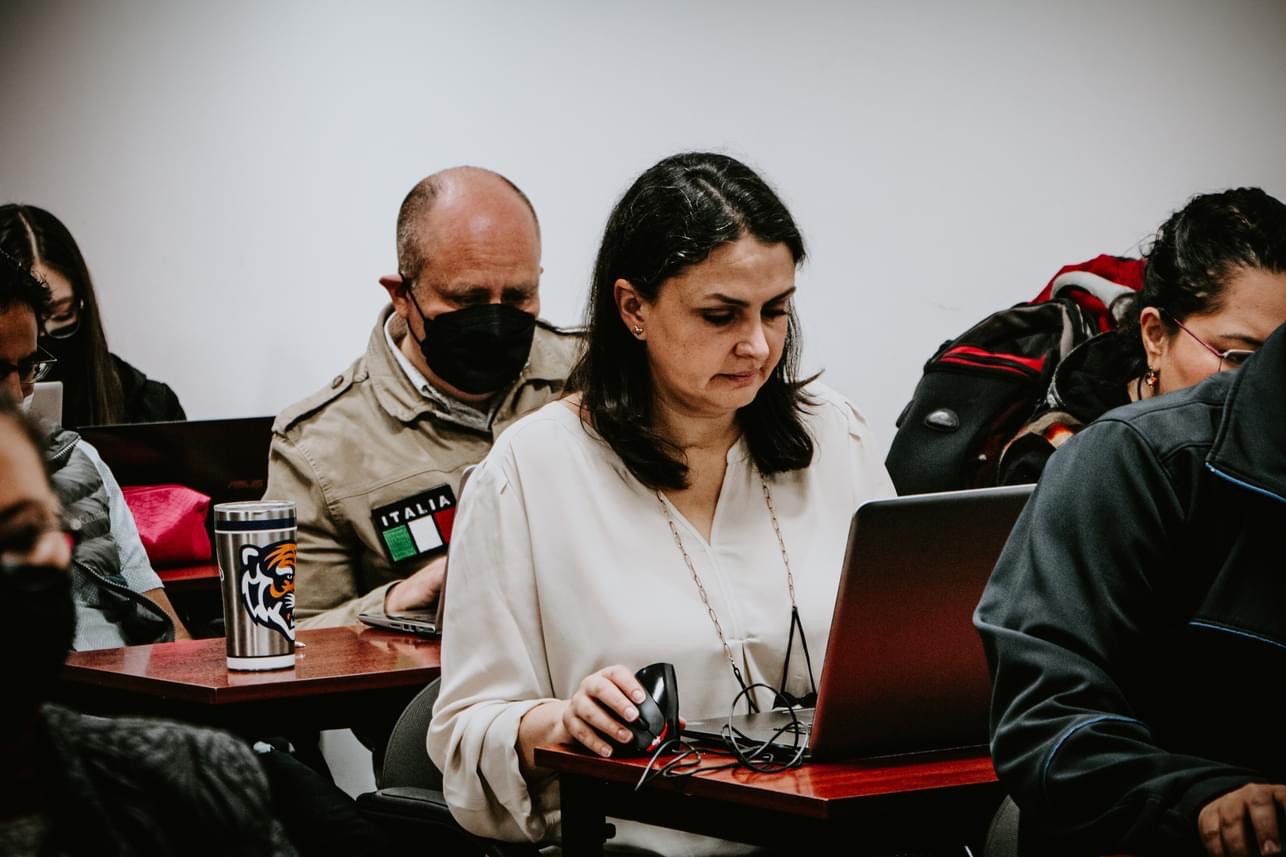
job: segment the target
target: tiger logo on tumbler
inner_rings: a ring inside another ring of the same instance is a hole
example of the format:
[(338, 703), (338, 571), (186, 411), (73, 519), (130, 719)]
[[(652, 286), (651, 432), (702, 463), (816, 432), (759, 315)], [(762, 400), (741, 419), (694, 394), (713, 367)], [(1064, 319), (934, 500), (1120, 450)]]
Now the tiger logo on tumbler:
[(257, 624), (277, 631), (292, 642), (295, 638), (293, 617), (294, 599), (294, 574), (296, 562), (297, 548), (295, 541), (278, 541), (265, 546), (245, 545), (241, 547), (241, 594), (243, 603), (253, 621)]

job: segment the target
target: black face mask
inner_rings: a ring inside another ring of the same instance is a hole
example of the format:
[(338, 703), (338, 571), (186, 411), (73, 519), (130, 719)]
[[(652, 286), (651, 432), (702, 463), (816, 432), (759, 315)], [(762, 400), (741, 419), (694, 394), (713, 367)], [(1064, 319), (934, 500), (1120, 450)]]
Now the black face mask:
[(63, 568), (0, 564), (0, 603), (4, 603), (6, 618), (0, 625), (0, 651), (11, 653), (0, 660), (0, 687), (4, 688), (5, 702), (0, 707), (0, 722), (24, 717), (48, 698), (59, 677), (61, 668), (73, 641), (75, 628), (75, 611), (72, 598), (70, 573)]
[(425, 327), (425, 338), (417, 342), (430, 369), (447, 383), (465, 393), (476, 394), (496, 392), (513, 381), (527, 364), (535, 329), (535, 316), (507, 304), (483, 304), (441, 314), (432, 319), (426, 319), (412, 296)]
[(76, 329), (67, 336), (56, 337), (45, 334), (39, 337), (38, 345), (57, 360), (46, 380), (65, 380), (64, 376), (70, 367), (82, 365), (86, 339), (83, 333), (83, 324), (78, 324)]

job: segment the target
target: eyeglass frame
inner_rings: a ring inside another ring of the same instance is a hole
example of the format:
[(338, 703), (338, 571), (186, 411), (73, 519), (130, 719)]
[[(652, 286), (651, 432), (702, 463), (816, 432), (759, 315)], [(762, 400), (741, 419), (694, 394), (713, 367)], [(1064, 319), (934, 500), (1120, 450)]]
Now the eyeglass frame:
[[(36, 354), (31, 357), (22, 359), (16, 364), (5, 361), (0, 361), (0, 381), (6, 378), (12, 373), (18, 373), (19, 383), (23, 385), (33, 384), (45, 378), (58, 360), (42, 348), (38, 348)], [(23, 363), (28, 364), (28, 368), (23, 368)]]
[(30, 529), (26, 534), (30, 537), (30, 542), (19, 545), (8, 545), (0, 544), (0, 573), (9, 574), (17, 573), (24, 569), (34, 567), (24, 562), (14, 562), (6, 558), (16, 550), (32, 550), (40, 538), (50, 533), (60, 533), (66, 541), (69, 555), (74, 555), (82, 540), (82, 525), (79, 519), (60, 512), (44, 524)]
[[(1219, 372), (1239, 369), (1249, 357), (1255, 353), (1255, 349), (1228, 349), (1222, 352), (1219, 351), (1191, 330), (1169, 312), (1163, 309), (1158, 308), (1159, 312), (1163, 314), (1167, 319), (1191, 337), (1201, 346), (1219, 359)], [(1224, 365), (1226, 360), (1229, 364), (1229, 369), (1225, 370)], [(1237, 359), (1229, 359), (1233, 355), (1237, 355)]]

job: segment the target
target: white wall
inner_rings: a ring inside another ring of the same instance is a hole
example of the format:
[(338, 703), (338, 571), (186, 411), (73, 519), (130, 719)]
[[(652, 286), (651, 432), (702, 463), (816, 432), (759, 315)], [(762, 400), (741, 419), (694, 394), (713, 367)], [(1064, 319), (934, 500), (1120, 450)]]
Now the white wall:
[(804, 229), (812, 256), (800, 281), (807, 363), (862, 406), (885, 439), (933, 347), (992, 309), (1032, 296), (1061, 264), (1104, 252), (1128, 252), (1192, 192), (1251, 183), (1285, 197), (1286, 5), (1278, 0), (1023, 2), (468, 2), (97, 2), (90, 0), (5, 0), (0, 20), (0, 196), (47, 206), (66, 221), (80, 242), (97, 281), (111, 344), (122, 356), (175, 388), (193, 418), (271, 413), (325, 383), (362, 349), (383, 296), (375, 278), (394, 269), (393, 221), (403, 194), (420, 176), (465, 161), (501, 170), (529, 193), (545, 224), (544, 315), (564, 324), (578, 319), (601, 226), (615, 198), (646, 165), (679, 149), (715, 148), (747, 159), (778, 187)]

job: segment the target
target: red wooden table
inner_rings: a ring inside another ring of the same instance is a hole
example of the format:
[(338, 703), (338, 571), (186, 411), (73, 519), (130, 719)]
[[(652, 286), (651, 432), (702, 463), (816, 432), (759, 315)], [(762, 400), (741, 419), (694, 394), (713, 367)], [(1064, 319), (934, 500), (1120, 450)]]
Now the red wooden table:
[[(778, 774), (758, 774), (742, 768), (682, 778), (656, 778), (637, 792), (633, 789), (647, 762), (643, 759), (604, 759), (567, 746), (536, 748), (536, 764), (558, 771), (561, 795), (563, 853), (568, 857), (602, 854), (606, 818), (625, 818), (662, 826), (779, 848), (789, 853), (823, 853), (831, 842), (844, 848), (839, 853), (898, 851), (978, 842), (1002, 796), (989, 756), (973, 753), (809, 763)], [(707, 754), (708, 764), (728, 759)]]
[(293, 669), (259, 672), (229, 672), (226, 667), (225, 639), (216, 638), (72, 653), (67, 660), (58, 692), (58, 700), (90, 713), (162, 716), (223, 727), (258, 735), (281, 734), (298, 729), (346, 728), (396, 715), (416, 693), (440, 674), (440, 642), (435, 640), (359, 626), (298, 631), (297, 663)]
[(157, 567), (155, 570), (169, 592), (214, 592), (217, 599), (219, 588), (219, 569), (216, 563), (208, 562), (182, 566)]

